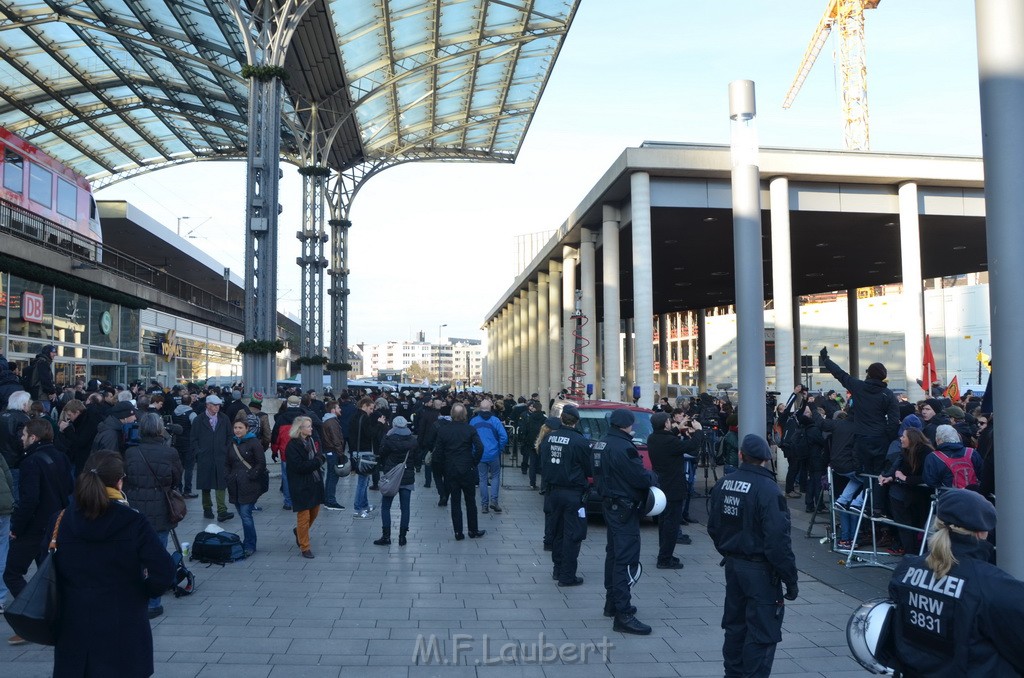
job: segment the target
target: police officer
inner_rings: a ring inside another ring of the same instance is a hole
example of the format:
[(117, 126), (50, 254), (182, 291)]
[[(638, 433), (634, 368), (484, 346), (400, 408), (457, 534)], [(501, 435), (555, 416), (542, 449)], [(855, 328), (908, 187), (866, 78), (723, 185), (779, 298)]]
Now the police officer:
[(552, 554), (553, 576), (560, 587), (579, 586), (584, 580), (576, 574), (581, 543), (586, 536), (585, 494), (592, 471), (591, 451), (587, 440), (574, 428), (579, 420), (579, 411), (575, 406), (565, 405), (560, 416), (560, 427), (548, 434), (542, 444), (546, 456), (544, 481), (549, 485), (548, 499), (550, 503), (553, 526)]
[[(605, 575), (606, 601), (604, 611), (605, 616), (614, 617), (613, 630), (625, 633), (644, 635), (651, 634), (651, 627), (638, 621), (635, 616), (636, 608), (630, 603), (630, 582), (639, 576), (640, 535), (639, 526), (643, 506), (650, 488), (654, 483), (651, 475), (643, 466), (637, 449), (631, 440), (635, 417), (627, 408), (612, 411), (609, 419), (610, 429), (607, 435), (594, 445), (594, 470), (603, 505), (603, 514), (607, 528)], [(631, 578), (631, 570), (637, 574)]]
[[(771, 455), (765, 438), (749, 433), (742, 441), (739, 452), (739, 470), (720, 479), (712, 490), (708, 532), (724, 561), (726, 578), (726, 594), (722, 625), (725, 632), (723, 654), (726, 677), (770, 676), (776, 645), (780, 641), (784, 610), (783, 598), (794, 601), (798, 594), (796, 565), (790, 538), (790, 516), (786, 500), (772, 472), (767, 468)], [(782, 584), (787, 588), (783, 597)]]
[(986, 537), (996, 526), (996, 510), (984, 497), (969, 490), (950, 490), (940, 495), (936, 510), (936, 529), (930, 538), (928, 556), (905, 557), (895, 571), (889, 585), (889, 593), (896, 606), (893, 624), (896, 657), (903, 675), (941, 678), (956, 676), (1016, 676), (1024, 673), (1024, 584), (990, 563), (994, 550)]

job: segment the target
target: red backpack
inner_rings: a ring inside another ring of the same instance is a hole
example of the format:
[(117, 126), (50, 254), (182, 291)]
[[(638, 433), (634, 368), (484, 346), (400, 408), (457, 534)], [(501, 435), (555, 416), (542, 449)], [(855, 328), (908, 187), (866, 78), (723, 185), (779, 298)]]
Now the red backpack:
[(935, 449), (934, 454), (945, 464), (952, 474), (952, 488), (963, 489), (972, 486), (978, 485), (978, 480), (972, 459), (974, 452), (974, 448), (966, 447), (963, 457), (953, 458)]
[(286, 461), (285, 452), (290, 439), (290, 433), (292, 424), (283, 424), (279, 427), (277, 437), (275, 441), (272, 441), (272, 450), (276, 452), (282, 461)]

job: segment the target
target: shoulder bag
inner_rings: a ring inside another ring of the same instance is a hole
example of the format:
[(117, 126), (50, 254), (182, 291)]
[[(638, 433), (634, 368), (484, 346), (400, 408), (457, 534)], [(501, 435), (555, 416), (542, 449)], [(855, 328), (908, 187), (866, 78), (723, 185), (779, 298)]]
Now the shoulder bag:
[(168, 516), (171, 523), (172, 527), (180, 523), (187, 515), (187, 506), (183, 495), (177, 490), (173, 488), (160, 488), (159, 483), (159, 478), (156, 474), (140, 446), (138, 452), (153, 476), (158, 489), (163, 489), (168, 510)]
[(51, 646), (56, 644), (60, 610), (60, 603), (54, 559), (57, 548), (57, 540), (59, 527), (66, 510), (62, 509), (56, 521), (49, 546), (48, 553), (27, 585), (4, 612), (5, 619), (17, 635), (32, 643)]
[[(267, 493), (269, 489), (269, 471), (264, 467), (261, 473), (258, 474), (257, 479), (259, 482), (260, 495)], [(247, 470), (251, 470), (252, 466), (243, 458), (237, 445), (233, 443), (232, 446), (237, 456)]]
[(406, 469), (409, 453), (408, 451), (405, 460), (391, 469), (381, 475), (378, 484), (379, 490), (384, 497), (393, 497), (397, 495), (401, 485), (402, 478)]

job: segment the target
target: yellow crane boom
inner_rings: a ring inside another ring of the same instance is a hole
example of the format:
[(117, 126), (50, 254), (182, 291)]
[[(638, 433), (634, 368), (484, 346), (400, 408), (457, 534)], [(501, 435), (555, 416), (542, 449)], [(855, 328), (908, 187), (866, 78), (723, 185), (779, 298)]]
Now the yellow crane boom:
[(870, 146), (868, 119), (866, 49), (864, 23), (864, 9), (875, 9), (881, 0), (829, 0), (827, 7), (812, 37), (783, 103), (784, 110), (790, 108), (830, 34), (833, 26), (839, 27), (839, 60), (841, 73), (844, 125), (844, 147), (850, 150), (868, 150)]

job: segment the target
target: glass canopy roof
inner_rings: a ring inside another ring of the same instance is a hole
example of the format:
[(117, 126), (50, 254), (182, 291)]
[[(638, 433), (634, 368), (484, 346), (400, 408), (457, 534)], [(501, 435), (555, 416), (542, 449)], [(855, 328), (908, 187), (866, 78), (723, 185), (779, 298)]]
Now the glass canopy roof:
[[(107, 183), (167, 165), (207, 158), (245, 157), (247, 138), (248, 82), (239, 75), (245, 54), (238, 24), (224, 0), (0, 0), (0, 125), (29, 140), (96, 182)], [(328, 161), (338, 171), (378, 160), (453, 159), (511, 161), (515, 159), (580, 0), (315, 0), (300, 24), (288, 56), (284, 115), (302, 129), (303, 109), (315, 103), (340, 127)], [(295, 156), (294, 125), (282, 127), (282, 153)]]

